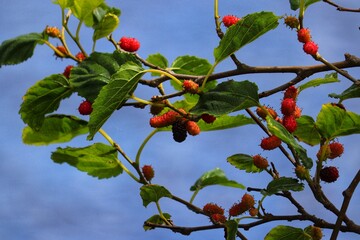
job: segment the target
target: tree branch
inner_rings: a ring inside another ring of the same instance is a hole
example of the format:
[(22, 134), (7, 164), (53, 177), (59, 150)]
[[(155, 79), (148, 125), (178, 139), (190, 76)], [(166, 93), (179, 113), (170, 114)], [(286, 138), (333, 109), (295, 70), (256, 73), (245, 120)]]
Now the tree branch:
[(323, 2), (327, 3), (335, 7), (337, 7), (335, 8), (339, 11), (356, 12), (360, 12), (360, 8), (356, 9), (346, 8), (339, 5), (329, 0), (323, 0)]
[(360, 180), (360, 171), (359, 169), (356, 175), (352, 181), (349, 186), (343, 193), (344, 198), (341, 209), (334, 227), (330, 240), (336, 240), (344, 217), (350, 202), (352, 196)]

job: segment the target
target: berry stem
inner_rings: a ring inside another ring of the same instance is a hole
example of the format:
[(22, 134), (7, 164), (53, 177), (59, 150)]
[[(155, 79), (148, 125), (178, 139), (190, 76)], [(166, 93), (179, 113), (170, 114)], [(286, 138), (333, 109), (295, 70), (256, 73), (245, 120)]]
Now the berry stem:
[[(98, 133), (99, 132), (113, 147), (115, 147), (118, 152), (133, 166), (134, 166), (134, 162), (128, 157), (118, 144), (114, 142), (112, 138), (102, 129), (99, 129)], [(124, 165), (123, 164), (120, 160), (117, 159), (117, 161), (120, 167), (131, 177), (137, 182), (141, 182), (135, 175), (130, 172), (128, 168)]]
[(303, 21), (305, 10), (305, 0), (300, 0), (299, 13), (299, 18), (298, 16), (300, 27), (300, 29), (303, 28)]
[(218, 0), (214, 0), (214, 17), (215, 21), (216, 29), (217, 32), (221, 32), (220, 26), (220, 22), (219, 20), (220, 18), (219, 13)]
[(192, 194), (190, 201), (188, 202), (192, 204), (195, 198), (200, 190), (201, 189), (198, 189), (194, 191), (193, 196)]
[[(86, 58), (88, 57), (88, 55), (84, 49), (79, 41), (79, 34), (82, 23), (83, 22), (79, 22), (76, 33), (76, 36), (73, 35), (68, 27), (68, 21), (72, 13), (70, 9), (65, 17), (64, 14), (64, 10), (62, 10), (62, 25), (73, 41), (74, 41)], [(61, 40), (68, 51), (68, 48), (66, 44), (64, 34), (62, 34), (61, 39)], [(77, 61), (79, 61), (74, 57), (73, 59)], [(62, 32), (64, 32), (63, 30)]]
[(213, 66), (212, 64), (212, 66), (207, 74), (204, 79), (201, 86), (200, 91), (201, 92), (203, 92), (208, 79), (209, 79), (210, 76), (213, 72), (218, 63), (219, 62), (215, 62)]
[(131, 98), (136, 101), (140, 103), (142, 103), (148, 105), (152, 105), (155, 103), (142, 99), (137, 97), (133, 95), (132, 94)]
[(162, 210), (161, 209), (160, 205), (158, 201), (156, 201), (156, 205), (160, 216), (162, 220), (166, 223), (166, 225), (170, 226), (174, 225), (170, 223), (163, 214)]
[(156, 129), (153, 130), (144, 140), (140, 146), (138, 150), (136, 155), (135, 162), (138, 165), (140, 165), (140, 160), (141, 154), (144, 148), (148, 142), (148, 141), (160, 130), (156, 128)]
[(120, 48), (116, 41), (113, 39), (112, 34), (111, 33), (108, 37), (107, 35), (107, 40), (109, 41), (114, 45), (115, 49), (119, 50)]
[(182, 86), (182, 82), (174, 76), (171, 74), (165, 71), (156, 69), (148, 69), (141, 72), (144, 73), (148, 73), (146, 72), (154, 73), (158, 73), (166, 76), (175, 81), (178, 85)]

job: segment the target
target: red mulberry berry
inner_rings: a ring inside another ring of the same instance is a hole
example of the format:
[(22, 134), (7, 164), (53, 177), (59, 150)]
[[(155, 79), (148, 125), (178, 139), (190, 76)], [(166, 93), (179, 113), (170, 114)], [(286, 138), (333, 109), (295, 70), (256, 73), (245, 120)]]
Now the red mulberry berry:
[(142, 172), (144, 176), (144, 177), (147, 181), (151, 181), (151, 180), (154, 176), (154, 171), (151, 165), (144, 165), (142, 168)]
[(222, 224), (226, 222), (226, 217), (222, 214), (213, 214), (211, 216), (211, 220), (216, 224), (220, 224), (218, 223)]
[(298, 40), (299, 42), (306, 43), (310, 41), (311, 41), (311, 35), (309, 29), (305, 28), (301, 28), (303, 29), (298, 30), (297, 34)]
[(290, 115), (288, 116), (284, 116), (282, 122), (283, 126), (291, 133), (295, 132), (295, 131), (297, 128), (297, 123), (294, 115)]
[(264, 120), (266, 120), (266, 116), (269, 114), (272, 118), (276, 119), (278, 115), (277, 114), (276, 112), (273, 108), (269, 107), (263, 106), (261, 107), (257, 107), (256, 112), (258, 116)]
[(330, 154), (328, 158), (331, 159), (335, 159), (333, 158), (339, 157), (343, 154), (344, 150), (344, 148), (342, 144), (338, 142), (332, 142), (334, 143), (330, 143), (329, 146), (330, 150)]
[(298, 94), (298, 90), (295, 86), (291, 86), (287, 88), (284, 93), (284, 99), (287, 98), (291, 98), (295, 100), (296, 100)]
[(238, 215), (242, 214), (248, 210), (248, 209), (245, 203), (241, 202), (239, 203), (235, 203), (229, 210), (229, 215), (232, 216), (238, 216)]
[(78, 110), (81, 115), (90, 115), (93, 109), (92, 108), (92, 103), (90, 101), (86, 100), (82, 102), (79, 106)]
[(245, 193), (242, 198), (241, 201), (246, 206), (247, 210), (254, 206), (255, 205), (255, 201), (253, 196), (247, 193)]
[(229, 27), (237, 23), (237, 22), (241, 19), (233, 15), (227, 15), (223, 17), (222, 21), (225, 26), (225, 27)]
[(269, 165), (269, 164), (266, 158), (263, 157), (259, 155), (255, 155), (251, 158), (253, 158), (253, 163), (257, 168), (262, 169), (266, 169)]
[(72, 65), (68, 65), (65, 69), (63, 73), (63, 74), (68, 80), (70, 77), (71, 69), (74, 67)]
[(332, 166), (328, 166), (330, 167), (324, 167), (324, 168), (320, 170), (320, 179), (325, 182), (332, 183), (330, 182), (334, 182), (338, 179), (339, 175), (339, 172), (337, 168)]
[(280, 146), (281, 144), (281, 139), (274, 135), (271, 136), (263, 139), (262, 140), (260, 145), (262, 149), (267, 150), (272, 150)]
[(86, 59), (85, 55), (83, 54), (85, 53), (80, 52), (75, 55), (75, 56), (80, 62)]
[(291, 115), (295, 112), (296, 103), (294, 99), (290, 98), (287, 98), (283, 99), (283, 100), (281, 104), (281, 110), (282, 114), (286, 116)]
[(224, 209), (216, 204), (212, 203), (206, 203), (208, 204), (204, 205), (203, 210), (206, 215), (211, 216), (213, 214), (219, 214), (223, 215), (224, 213)]
[(294, 117), (296, 118), (300, 118), (302, 113), (302, 109), (297, 106), (296, 105), (295, 110), (293, 114)]
[(179, 113), (175, 112), (176, 111), (171, 110), (160, 116), (155, 116), (150, 119), (150, 126), (155, 128), (159, 128), (166, 127), (171, 125), (176, 121), (179, 116)]
[(136, 38), (122, 37), (119, 42), (119, 44), (120, 48), (126, 51), (131, 52), (136, 52), (140, 47), (140, 43)]
[(46, 34), (50, 37), (54, 38), (58, 38), (62, 35), (61, 34), (60, 30), (56, 27), (51, 27), (47, 26), (45, 30)]
[(199, 89), (199, 85), (193, 81), (191, 80), (184, 80), (183, 83), (183, 87), (185, 91), (185, 92), (189, 93), (194, 94), (198, 93)]
[(318, 51), (318, 45), (312, 41), (308, 41), (310, 42), (306, 42), (303, 46), (303, 49), (305, 53), (312, 55), (316, 55)]
[(186, 129), (187, 131), (190, 135), (195, 136), (199, 134), (201, 130), (200, 129), (200, 128), (196, 122), (192, 121), (187, 121), (186, 124)]
[(257, 208), (252, 207), (252, 208), (249, 209), (249, 212), (250, 216), (254, 217), (258, 215), (259, 212)]
[(66, 49), (64, 46), (58, 46), (55, 48), (59, 51), (55, 51), (55, 55), (60, 58), (65, 58), (68, 54), (67, 50)]
[(208, 114), (202, 114), (201, 117), (201, 119), (205, 122), (209, 124), (214, 122), (216, 119), (216, 117), (212, 115)]

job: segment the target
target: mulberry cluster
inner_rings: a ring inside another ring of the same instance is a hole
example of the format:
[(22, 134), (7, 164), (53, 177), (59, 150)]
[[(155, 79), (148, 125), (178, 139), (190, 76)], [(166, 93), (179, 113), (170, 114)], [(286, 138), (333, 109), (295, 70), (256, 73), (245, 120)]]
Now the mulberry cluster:
[[(234, 217), (243, 214), (248, 211), (250, 216), (257, 216), (258, 214), (258, 210), (255, 206), (255, 200), (253, 196), (247, 193), (245, 193), (242, 197), (240, 202), (235, 203), (229, 208), (228, 213), (228, 217)], [(225, 212), (223, 208), (214, 203), (208, 203), (203, 206), (203, 211), (205, 215), (209, 216), (211, 222), (215, 224), (221, 224), (225, 223), (228, 218), (225, 216)]]
[(311, 39), (311, 37), (310, 30), (306, 28), (300, 28), (297, 33), (298, 41), (302, 43), (303, 43), (303, 48), (304, 52), (313, 56), (317, 54), (318, 50), (318, 45), (314, 42)]
[[(171, 110), (160, 116), (155, 116), (150, 119), (150, 126), (155, 128), (159, 128), (171, 126), (172, 127), (173, 139), (177, 142), (183, 142), (186, 138), (188, 133), (189, 135), (195, 136), (199, 134), (201, 130), (197, 123), (193, 121), (189, 120), (185, 118), (179, 113), (175, 111)], [(186, 113), (184, 110), (180, 109), (181, 112)]]
[(283, 115), (282, 121), (281, 121), (284, 127), (291, 133), (292, 133), (297, 129), (297, 125), (296, 118), (299, 118), (301, 115), (301, 109), (297, 106), (296, 101), (298, 93), (298, 89), (293, 86), (291, 86), (286, 89), (284, 93), (284, 97), (281, 103), (281, 112)]
[(229, 215), (233, 217), (236, 216), (240, 215), (248, 211), (251, 216), (256, 216), (258, 213), (257, 209), (254, 207), (255, 203), (254, 197), (252, 195), (245, 193), (242, 198), (240, 202), (234, 204), (229, 210)]
[[(344, 150), (343, 144), (334, 141), (327, 145), (322, 145), (319, 150), (317, 154), (317, 157), (319, 161), (323, 161), (329, 159), (334, 159), (341, 156), (343, 154)], [(338, 179), (339, 175), (339, 171), (336, 167), (332, 166), (327, 166), (329, 167), (324, 167), (320, 170), (319, 175), (321, 180), (328, 183), (334, 182)]]
[(226, 218), (224, 214), (224, 209), (216, 204), (212, 203), (207, 203), (203, 208), (204, 213), (209, 216), (211, 221), (215, 224), (224, 223), (226, 222)]

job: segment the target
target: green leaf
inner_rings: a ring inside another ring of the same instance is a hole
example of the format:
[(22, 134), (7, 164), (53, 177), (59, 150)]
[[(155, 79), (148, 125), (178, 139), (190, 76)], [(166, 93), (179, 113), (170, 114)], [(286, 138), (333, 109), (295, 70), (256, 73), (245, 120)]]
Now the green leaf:
[(331, 140), (337, 137), (360, 133), (360, 116), (357, 114), (343, 109), (335, 105), (329, 104), (324, 104), (317, 117), (316, 125), (322, 137), (328, 140)]
[(93, 17), (94, 23), (93, 28), (95, 28), (97, 24), (101, 22), (106, 15), (111, 14), (115, 15), (115, 16), (119, 17), (121, 13), (120, 9), (112, 7), (110, 7), (104, 2), (98, 7), (94, 10), (93, 11)]
[(55, 4), (61, 5), (59, 6), (63, 9), (72, 7), (74, 3), (74, 0), (53, 0), (51, 1)]
[[(154, 224), (161, 225), (165, 224), (164, 220), (162, 219), (160, 215), (153, 215), (153, 216), (149, 218), (144, 222), (146, 223), (150, 223)], [(168, 220), (172, 219), (171, 218), (171, 215), (167, 213), (163, 213), (163, 216)], [(152, 230), (154, 229), (154, 227), (146, 226), (144, 225), (143, 227), (145, 231)]]
[(105, 37), (109, 35), (118, 27), (119, 23), (119, 18), (114, 14), (108, 13), (110, 14), (106, 14), (99, 23), (94, 26), (95, 32), (94, 30), (93, 37), (93, 41), (95, 41), (101, 38)]
[[(158, 53), (150, 55), (149, 55), (147, 59), (145, 60), (148, 62), (163, 69), (166, 69), (168, 66), (168, 61), (162, 54)], [(151, 73), (152, 76), (160, 76), (160, 74), (156, 73)]]
[(89, 134), (87, 138), (91, 140), (97, 132), (112, 114), (116, 110), (122, 106), (135, 89), (137, 85), (139, 80), (143, 74), (140, 72), (143, 70), (137, 63), (129, 62), (123, 65), (122, 65), (118, 72), (112, 76), (112, 80), (105, 86), (101, 90), (98, 97), (95, 101), (92, 106), (93, 110), (90, 116), (89, 125)]
[(228, 28), (224, 36), (221, 40), (218, 47), (214, 49), (214, 55), (216, 64), (220, 62), (244, 46), (260, 37), (262, 35), (278, 26), (278, 21), (279, 17), (275, 16), (272, 12), (260, 12), (256, 13), (250, 14), (243, 18), (234, 25)]
[(208, 186), (218, 185), (230, 187), (245, 189), (245, 186), (232, 180), (230, 180), (226, 177), (224, 172), (220, 169), (219, 168), (215, 168), (215, 169), (209, 171), (203, 174), (194, 184), (190, 189), (192, 191), (198, 191)]
[(206, 123), (202, 120), (199, 121), (198, 124), (202, 132), (207, 131), (214, 131), (227, 129), (232, 128), (234, 128), (250, 124), (255, 124), (255, 123), (252, 119), (241, 114), (234, 116), (224, 115), (216, 118), (214, 122), (210, 124)]
[(36, 130), (40, 129), (44, 121), (45, 115), (54, 111), (58, 109), (61, 101), (62, 100), (68, 97), (72, 94), (73, 90), (70, 86), (68, 80), (61, 74), (56, 74), (49, 76), (44, 79), (39, 81), (34, 85), (30, 87), (23, 98), (23, 102), (19, 112), (23, 121), (27, 124), (32, 128)]
[(59, 148), (54, 152), (52, 153), (51, 158), (54, 162), (59, 164), (66, 163), (76, 168), (81, 171), (85, 172), (89, 175), (101, 179), (105, 178), (109, 178), (117, 176), (122, 173), (122, 169), (119, 163), (117, 156), (117, 151), (114, 147), (100, 143), (95, 143), (93, 145), (81, 148), (75, 148), (69, 147), (63, 148)]
[(347, 99), (358, 98), (360, 97), (360, 86), (356, 84), (354, 84), (352, 85), (341, 93), (342, 94), (338, 94), (334, 93), (328, 95), (333, 98), (337, 98), (340, 99), (341, 102)]
[(32, 57), (35, 48), (37, 44), (43, 44), (44, 42), (43, 35), (40, 33), (31, 33), (23, 35), (4, 41), (0, 46), (0, 67), (4, 65), (12, 65), (21, 63)]
[(73, 6), (71, 6), (71, 9), (75, 17), (77, 17), (80, 21), (84, 22), (87, 26), (93, 26), (94, 22), (93, 17), (93, 11), (98, 7), (105, 1), (103, 0), (73, 0), (74, 2)]
[(92, 102), (96, 99), (99, 93), (103, 86), (107, 84), (110, 80), (114, 78), (113, 75), (119, 71), (120, 67), (124, 64), (128, 62), (134, 62), (140, 64), (139, 62), (133, 54), (126, 53), (118, 51), (116, 51), (111, 54), (107, 53), (99, 53), (97, 52), (93, 53), (76, 67), (71, 70), (70, 79), (71, 84), (74, 88), (74, 91), (78, 93), (79, 95)]
[(146, 207), (152, 202), (157, 202), (163, 197), (165, 197), (172, 198), (172, 194), (164, 187), (159, 185), (145, 185), (140, 188), (140, 195), (143, 201), (143, 206)]
[(278, 137), (284, 142), (293, 148), (305, 167), (309, 169), (313, 166), (313, 162), (312, 159), (307, 156), (306, 148), (305, 150), (296, 140), (293, 135), (288, 132), (284, 127), (284, 126), (275, 120), (271, 117), (267, 116), (266, 119), (268, 128), (270, 132)]
[[(295, 10), (299, 9), (300, 5), (300, 0), (289, 0), (290, 4), (292, 10), (297, 11)], [(314, 3), (321, 1), (319, 0), (305, 0), (305, 8), (306, 8), (310, 5)]]
[(234, 220), (229, 220), (225, 223), (226, 231), (226, 240), (235, 240), (237, 235), (235, 234), (237, 234), (238, 226), (238, 221)]
[(297, 228), (289, 226), (280, 225), (274, 228), (266, 235), (264, 240), (290, 240), (288, 239), (295, 240), (312, 240), (311, 236), (304, 232), (304, 230), (300, 228)]
[(337, 82), (341, 82), (340, 81), (338, 78), (337, 73), (332, 73), (330, 74), (325, 74), (327, 75), (323, 78), (320, 78), (314, 79), (298, 87), (298, 91), (299, 93), (304, 90), (311, 87), (316, 87), (321, 85), (326, 84)]
[(206, 113), (216, 116), (218, 116), (226, 114), (254, 106), (257, 106), (259, 101), (258, 94), (258, 88), (256, 84), (248, 81), (236, 82), (233, 80), (228, 80), (230, 81), (223, 82), (219, 84), (213, 89), (206, 92), (201, 95), (198, 102), (195, 107), (191, 109), (191, 113), (200, 115)]
[(181, 56), (176, 58), (172, 64), (171, 68), (172, 68), (173, 72), (177, 73), (178, 74), (199, 75), (205, 75), (208, 73), (212, 66), (206, 59), (199, 58), (195, 56), (184, 55), (186, 56)]
[(263, 170), (258, 168), (253, 164), (253, 160), (252, 156), (245, 154), (236, 154), (227, 158), (227, 160), (230, 164), (238, 169), (243, 170), (244, 170), (249, 173), (255, 173), (260, 172)]
[(314, 146), (320, 143), (321, 139), (321, 136), (316, 126), (315, 121), (312, 117), (305, 115), (303, 115), (295, 121), (297, 121), (297, 128), (295, 132), (294, 131), (294, 136), (300, 141), (304, 142), (309, 145)]
[(24, 144), (35, 145), (46, 145), (56, 143), (62, 143), (67, 142), (79, 135), (85, 134), (88, 132), (87, 121), (82, 120), (73, 116), (63, 115), (51, 115), (46, 117), (44, 121), (42, 126), (39, 131), (35, 131), (31, 128), (27, 126), (23, 130), (22, 137)]
[(304, 188), (304, 184), (300, 182), (299, 181), (298, 179), (286, 177), (281, 177), (271, 181), (267, 186), (268, 187), (264, 190), (264, 194), (267, 195), (272, 195), (282, 191), (302, 191)]

